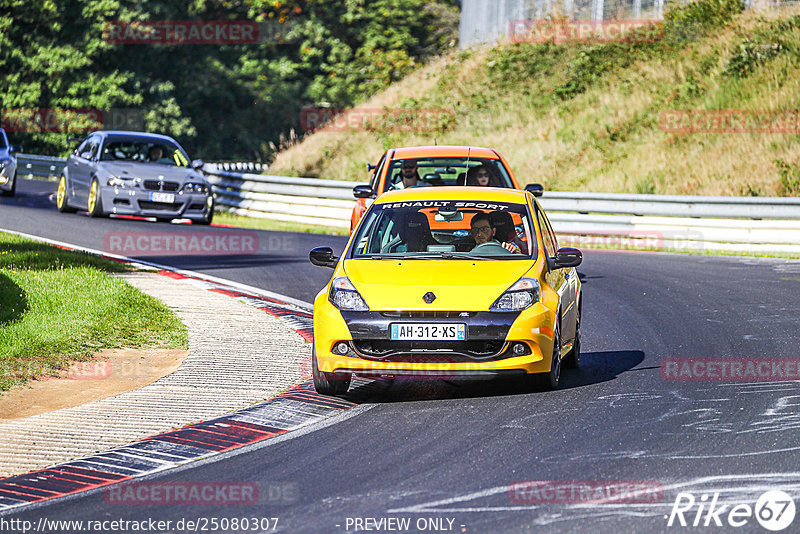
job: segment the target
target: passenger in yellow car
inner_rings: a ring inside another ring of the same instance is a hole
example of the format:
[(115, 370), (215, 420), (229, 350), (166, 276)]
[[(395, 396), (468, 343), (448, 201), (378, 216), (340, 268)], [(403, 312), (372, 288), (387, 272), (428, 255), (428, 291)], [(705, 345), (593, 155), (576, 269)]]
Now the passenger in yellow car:
[(495, 239), (496, 229), (492, 223), (490, 216), (486, 213), (481, 212), (474, 215), (470, 223), (470, 232), (476, 243), (476, 247), (487, 243), (494, 242), (498, 244), (510, 252), (517, 254), (521, 253), (520, 247), (513, 243), (507, 242), (501, 243)]

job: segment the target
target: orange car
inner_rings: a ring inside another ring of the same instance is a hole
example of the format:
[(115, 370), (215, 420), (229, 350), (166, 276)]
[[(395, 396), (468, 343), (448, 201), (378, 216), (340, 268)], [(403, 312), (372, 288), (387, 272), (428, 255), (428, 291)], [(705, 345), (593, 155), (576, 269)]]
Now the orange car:
[[(354, 195), (357, 201), (352, 214), (350, 229), (351, 233), (372, 201), (386, 191), (406, 188), (408, 183), (413, 183), (412, 187), (418, 187), (454, 185), (488, 186), (504, 188), (522, 189), (506, 161), (496, 150), (488, 148), (461, 146), (423, 146), (390, 149), (386, 151), (375, 166), (369, 164), (368, 168), (372, 173), (369, 185), (359, 185), (354, 188)], [(525, 188), (538, 197), (543, 189), (539, 184), (531, 184)], [(415, 180), (403, 180), (404, 171), (407, 177), (413, 175)]]

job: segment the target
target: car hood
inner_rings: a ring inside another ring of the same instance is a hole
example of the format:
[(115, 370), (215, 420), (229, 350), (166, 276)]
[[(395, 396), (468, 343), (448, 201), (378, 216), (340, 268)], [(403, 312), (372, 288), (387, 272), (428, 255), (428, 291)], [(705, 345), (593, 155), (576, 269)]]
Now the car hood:
[(205, 181), (202, 175), (192, 169), (185, 167), (175, 167), (157, 164), (130, 162), (114, 162), (104, 161), (97, 164), (98, 168), (102, 169), (115, 176), (123, 178), (140, 178), (143, 180), (168, 180), (182, 183), (187, 180), (196, 181)]
[[(345, 261), (343, 267), (347, 276), (365, 300), (371, 310), (381, 311), (398, 310), (480, 311), (487, 310), (501, 294), (532, 268), (531, 260), (476, 260), (368, 260), (351, 259)], [(437, 297), (431, 304), (426, 304), (422, 297), (431, 290)]]

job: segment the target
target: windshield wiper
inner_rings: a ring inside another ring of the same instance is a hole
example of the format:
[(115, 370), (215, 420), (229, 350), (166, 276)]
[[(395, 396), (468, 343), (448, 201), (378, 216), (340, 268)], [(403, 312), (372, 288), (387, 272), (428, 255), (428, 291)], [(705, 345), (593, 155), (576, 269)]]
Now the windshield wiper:
[(449, 253), (437, 253), (435, 254), (430, 254), (419, 257), (422, 259), (439, 259), (458, 260), (462, 259), (471, 260), (489, 260), (496, 261), (500, 259), (495, 257), (479, 256), (467, 254)]

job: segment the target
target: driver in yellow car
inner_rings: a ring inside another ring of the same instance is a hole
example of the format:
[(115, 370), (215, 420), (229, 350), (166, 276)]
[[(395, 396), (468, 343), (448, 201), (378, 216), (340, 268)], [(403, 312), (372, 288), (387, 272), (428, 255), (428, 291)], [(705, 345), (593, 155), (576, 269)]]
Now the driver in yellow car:
[(521, 253), (520, 248), (514, 243), (500, 243), (495, 240), (496, 229), (492, 224), (490, 217), (487, 213), (480, 212), (472, 217), (470, 224), (470, 232), (477, 246), (491, 242), (495, 242), (510, 252), (517, 254)]

